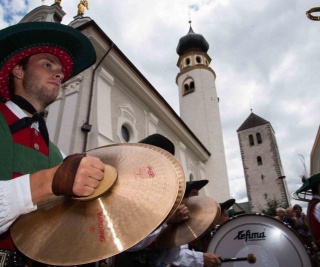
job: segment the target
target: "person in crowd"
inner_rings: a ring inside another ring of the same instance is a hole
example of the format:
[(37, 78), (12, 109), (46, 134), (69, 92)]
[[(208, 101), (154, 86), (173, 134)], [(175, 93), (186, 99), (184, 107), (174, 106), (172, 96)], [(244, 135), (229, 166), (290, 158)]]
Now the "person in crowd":
[(296, 220), (295, 221), (295, 225), (294, 229), (308, 246), (311, 247), (313, 247), (314, 243), (313, 244), (312, 238), (310, 234), (309, 225), (308, 227), (307, 217), (302, 210), (302, 208), (299, 204), (295, 204), (292, 209), (295, 215)]
[[(80, 196), (88, 196), (94, 193), (104, 176), (105, 165), (100, 159), (82, 154), (71, 155), (64, 160), (64, 156), (56, 146), (50, 141), (44, 118), (45, 109), (56, 100), (60, 90), (60, 85), (92, 65), (96, 60), (96, 55), (93, 47), (88, 38), (79, 31), (69, 26), (50, 22), (27, 22), (8, 27), (0, 31), (0, 94), (1, 98), (0, 109), (0, 125), (1, 129), (0, 148), (0, 158), (1, 162), (0, 173), (0, 238), (1, 260), (9, 262), (9, 266), (15, 266), (14, 263), (26, 260), (17, 251), (10, 235), (10, 225), (21, 215), (36, 210), (38, 203), (49, 198), (54, 195)], [(64, 172), (67, 166), (72, 166), (73, 170), (69, 172)]]
[(235, 203), (235, 199), (229, 199), (221, 203), (219, 203), (220, 209), (220, 215), (218, 220), (211, 230), (210, 230), (205, 234), (199, 238), (189, 243), (189, 248), (193, 250), (203, 252), (207, 252), (208, 247), (211, 240), (215, 233), (219, 227), (221, 225), (225, 222), (229, 220), (229, 210)]
[(295, 223), (296, 219), (295, 214), (293, 211), (293, 207), (290, 206), (286, 208), (286, 213), (288, 218), (291, 218)]
[(287, 216), (286, 211), (284, 208), (280, 207), (279, 206), (276, 210), (276, 214), (275, 218), (287, 224), (294, 229), (294, 220)]
[[(189, 244), (186, 244), (179, 247), (165, 250), (162, 250), (159, 258), (157, 263), (157, 267), (164, 266), (170, 264), (171, 267), (177, 266), (182, 267), (212, 267), (221, 266), (221, 262), (219, 256), (213, 253), (193, 250), (194, 249), (190, 249)], [(191, 197), (199, 195), (199, 190), (203, 188), (208, 182), (208, 180), (200, 180), (196, 181), (188, 181), (186, 185), (186, 189), (184, 197), (185, 198)]]

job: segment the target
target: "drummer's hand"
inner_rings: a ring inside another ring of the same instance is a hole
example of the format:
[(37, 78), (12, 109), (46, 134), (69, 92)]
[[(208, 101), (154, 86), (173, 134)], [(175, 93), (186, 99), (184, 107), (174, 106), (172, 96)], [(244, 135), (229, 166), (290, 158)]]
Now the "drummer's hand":
[(100, 181), (104, 179), (104, 174), (105, 164), (98, 158), (87, 155), (86, 157), (83, 157), (79, 165), (75, 178), (73, 186), (73, 193), (78, 196), (87, 196), (92, 195), (100, 184)]
[(204, 265), (204, 267), (214, 267), (221, 266), (221, 262), (219, 258), (220, 257), (215, 254), (211, 253), (203, 253)]
[(182, 204), (180, 205), (179, 205), (177, 209), (173, 215), (171, 216), (167, 222), (167, 224), (173, 224), (182, 222), (188, 220), (189, 216), (189, 211), (186, 205)]

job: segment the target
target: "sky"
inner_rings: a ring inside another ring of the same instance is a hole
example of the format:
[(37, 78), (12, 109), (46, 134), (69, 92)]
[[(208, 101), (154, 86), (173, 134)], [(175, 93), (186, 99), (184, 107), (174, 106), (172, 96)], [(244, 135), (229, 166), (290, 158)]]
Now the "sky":
[[(275, 132), (289, 193), (295, 192), (301, 185), (300, 175), (305, 173), (299, 154), (304, 158), (308, 176), (310, 168), (310, 155), (319, 126), (320, 100), (319, 88), (320, 80), (320, 53), (319, 49), (320, 39), (320, 21), (309, 20), (306, 16), (306, 11), (314, 7), (320, 6), (320, 1), (312, 0), (183, 0), (89, 0), (89, 10), (85, 10), (85, 15), (93, 19), (175, 110), (179, 114), (178, 90), (175, 79), (178, 72), (176, 48), (180, 38), (188, 33), (190, 19), (195, 33), (202, 34), (210, 45), (208, 53), (212, 60), (211, 67), (217, 75), (216, 82), (217, 93), (220, 100), (220, 113), (223, 133), (231, 195), (238, 202), (247, 201), (244, 176), (238, 139), (236, 131), (252, 112), (270, 122)], [(19, 0), (9, 1), (0, 0), (0, 28), (17, 23), (26, 13), (43, 4), (48, 5), (54, 4), (54, 0)], [(61, 0), (61, 5), (66, 14), (61, 23), (69, 24), (77, 14), (77, 6), (80, 1)], [(291, 200), (292, 205), (297, 203), (305, 207), (307, 203)]]

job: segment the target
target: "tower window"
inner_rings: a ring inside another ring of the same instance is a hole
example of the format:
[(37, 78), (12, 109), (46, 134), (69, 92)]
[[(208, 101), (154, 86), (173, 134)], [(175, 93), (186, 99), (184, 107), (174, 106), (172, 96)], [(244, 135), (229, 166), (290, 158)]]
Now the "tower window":
[(253, 146), (254, 144), (254, 140), (253, 135), (250, 134), (249, 136), (249, 140), (250, 146)]
[(186, 82), (183, 87), (184, 89), (183, 95), (185, 95), (191, 93), (195, 91), (195, 85), (194, 81), (190, 80), (192, 81), (189, 80), (189, 82)]
[(195, 87), (194, 85), (194, 81), (191, 81), (190, 84), (190, 90), (194, 91)]
[(188, 65), (190, 64), (190, 58), (186, 58), (185, 62), (187, 66)]
[(264, 175), (261, 175), (261, 179), (264, 180)]
[(263, 164), (262, 161), (262, 159), (259, 155), (257, 158), (257, 163), (259, 166)]
[(201, 63), (201, 57), (199, 56), (196, 57), (196, 62), (199, 63)]
[(262, 142), (261, 134), (259, 133), (256, 134), (257, 142), (259, 144), (263, 143)]
[(268, 197), (267, 193), (265, 193), (264, 196), (265, 199), (269, 198)]

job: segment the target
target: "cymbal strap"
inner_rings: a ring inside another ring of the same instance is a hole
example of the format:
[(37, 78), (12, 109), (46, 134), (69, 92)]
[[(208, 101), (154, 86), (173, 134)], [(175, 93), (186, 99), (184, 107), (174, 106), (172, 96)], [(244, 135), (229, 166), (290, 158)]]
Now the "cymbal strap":
[(52, 190), (54, 194), (58, 196), (61, 195), (75, 196), (73, 192), (73, 186), (76, 174), (81, 161), (83, 157), (87, 156), (86, 155), (85, 153), (78, 153), (69, 156), (65, 158), (62, 164), (60, 165), (53, 178), (52, 185)]

